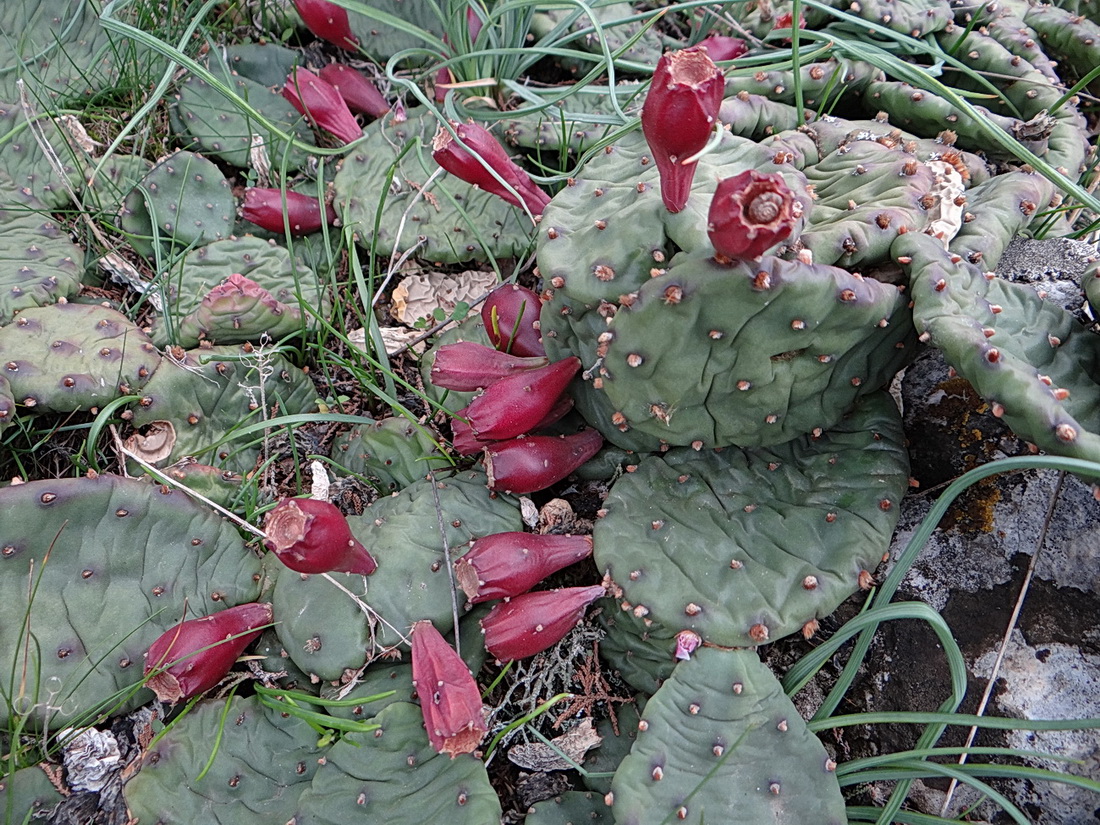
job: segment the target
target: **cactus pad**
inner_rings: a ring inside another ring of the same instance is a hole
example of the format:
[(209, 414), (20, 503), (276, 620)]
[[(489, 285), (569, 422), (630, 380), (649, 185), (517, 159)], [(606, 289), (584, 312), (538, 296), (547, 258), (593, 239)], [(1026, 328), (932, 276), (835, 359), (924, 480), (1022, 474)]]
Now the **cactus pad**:
[(772, 673), (752, 651), (703, 648), (681, 665), (645, 706), (637, 740), (617, 771), (612, 784), (614, 822), (618, 825), (655, 825), (666, 821), (719, 822), (729, 825), (758, 825), (765, 822), (777, 825), (840, 825), (847, 821), (844, 801), (832, 762), (820, 742), (814, 737)]
[(98, 407), (122, 395), (139, 391), (158, 367), (162, 357), (147, 336), (121, 313), (104, 306), (64, 303), (22, 310), (12, 323), (0, 328), (0, 369), (11, 384), (11, 391), (18, 402), (37, 411), (70, 412)]
[(587, 825), (613, 825), (610, 809), (607, 806), (602, 795), (593, 792), (569, 791), (558, 796), (536, 803), (531, 807), (525, 820), (525, 825), (573, 825), (578, 822)]
[(363, 476), (375, 482), (383, 493), (398, 491), (423, 478), (431, 469), (446, 466), (446, 460), (439, 453), (437, 444), (423, 428), (402, 417), (392, 417), (366, 425), (361, 425), (336, 437), (332, 449), (332, 458), (334, 462), (353, 474)]
[[(151, 698), (147, 691), (113, 696), (141, 681), (142, 653), (159, 635), (184, 617), (204, 616), (225, 607), (256, 600), (260, 562), (246, 551), (234, 527), (211, 511), (198, 507), (182, 492), (173, 492), (135, 480), (106, 475), (92, 478), (35, 481), (0, 489), (0, 599), (7, 617), (0, 624), (0, 648), (9, 652), (0, 662), (3, 684), (26, 685), (26, 697), (0, 704), (0, 725), (11, 725), (10, 707), (27, 714), (30, 725), (73, 724), (100, 706), (131, 708)], [(33, 587), (33, 597), (28, 607), (28, 587)]]
[(608, 514), (595, 524), (594, 557), (599, 568), (610, 573), (634, 611), (674, 631), (690, 628), (711, 644), (746, 647), (793, 633), (827, 614), (868, 580), (887, 548), (899, 514), (898, 503), (908, 487), (908, 461), (896, 406), (884, 392), (865, 399), (833, 429), (768, 449), (728, 449), (697, 452), (685, 447), (643, 459), (635, 470), (616, 481), (604, 505)]

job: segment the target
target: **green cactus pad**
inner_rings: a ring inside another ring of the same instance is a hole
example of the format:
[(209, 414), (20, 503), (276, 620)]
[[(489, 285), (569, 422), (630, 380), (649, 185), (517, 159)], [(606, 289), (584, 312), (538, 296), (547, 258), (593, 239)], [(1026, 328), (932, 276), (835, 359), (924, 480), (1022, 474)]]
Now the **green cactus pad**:
[(371, 479), (384, 494), (398, 491), (423, 478), (431, 470), (445, 467), (448, 463), (439, 453), (439, 449), (430, 432), (402, 417), (392, 417), (366, 425), (360, 425), (336, 437), (333, 443), (331, 454), (334, 462), (349, 472)]
[[(11, 179), (22, 194), (21, 198), (13, 199), (5, 194), (2, 203), (12, 203), (30, 197), (39, 201), (48, 209), (58, 209), (68, 205), (72, 199), (71, 190), (79, 190), (82, 185), (79, 167), (86, 159), (80, 151), (73, 148), (63, 132), (54, 121), (44, 118), (36, 121), (36, 129), (40, 130), (42, 139), (51, 146), (61, 164), (61, 171), (56, 171), (33, 133), (23, 109), (17, 104), (2, 102), (0, 106), (0, 172)], [(5, 14), (10, 6), (4, 5), (0, 15)], [(8, 100), (0, 96), (0, 101)]]
[(845, 805), (831, 760), (819, 740), (814, 737), (772, 673), (751, 650), (698, 649), (690, 661), (684, 662), (646, 705), (637, 741), (617, 771), (612, 786), (615, 825), (649, 825), (678, 820), (736, 825), (807, 825), (839, 825), (846, 822)]
[(707, 450), (676, 449), (641, 460), (636, 471), (617, 479), (604, 505), (608, 514), (595, 524), (594, 561), (623, 589), (623, 598), (634, 611), (674, 631), (692, 629), (708, 642), (724, 646), (749, 646), (788, 635), (832, 612), (878, 566), (899, 516), (898, 504), (908, 487), (908, 462), (897, 408), (888, 394), (880, 393), (867, 397), (833, 429), (771, 448)]
[[(376, 11), (398, 18), (398, 26), (352, 9), (348, 10), (349, 26), (359, 42), (360, 49), (381, 65), (391, 56), (406, 49), (421, 49), (431, 42), (430, 38), (442, 37), (444, 30), (438, 12), (432, 5), (412, 0), (373, 0), (368, 6)], [(417, 35), (409, 30), (410, 26), (420, 29), (429, 39)], [(424, 60), (423, 55), (404, 58), (414, 63)]]
[(186, 495), (130, 479), (105, 475), (92, 478), (35, 481), (0, 489), (0, 604), (4, 605), (4, 621), (0, 622), (0, 649), (8, 652), (0, 661), (0, 680), (7, 685), (26, 684), (26, 695), (0, 703), (0, 725), (12, 725), (11, 708), (26, 714), (30, 727), (75, 725), (96, 709), (127, 710), (149, 700), (150, 692), (129, 690), (141, 681), (143, 653), (160, 634), (180, 621), (253, 600), (258, 593), (259, 561), (246, 551), (234, 527), (212, 511), (197, 506)]
[(1001, 418), (1020, 437), (1050, 453), (1100, 461), (1100, 413), (1095, 402), (1100, 364), (1100, 339), (1062, 308), (1043, 300), (1031, 287), (985, 276), (981, 268), (953, 256), (928, 237), (906, 235), (896, 241), (893, 252), (910, 258), (911, 295), (918, 329), (944, 353), (944, 358), (990, 403), (993, 414)]
[(949, 245), (949, 250), (988, 271), (995, 269), (1009, 243), (1029, 226), (1033, 220), (1046, 213), (1054, 193), (1054, 185), (1036, 173), (1009, 171), (974, 187), (969, 193), (964, 220), (959, 232)]
[[(252, 135), (260, 135), (273, 171), (285, 168), (290, 174), (303, 167), (309, 157), (308, 151), (289, 144), (258, 123), (233, 100), (229, 99), (204, 80), (196, 76), (189, 76), (179, 87), (176, 100), (176, 117), (186, 136), (193, 138), (197, 149), (237, 167), (248, 169), (251, 165)], [(211, 70), (215, 77), (230, 88), (231, 92), (289, 135), (308, 145), (314, 145), (312, 131), (297, 110), (276, 91), (246, 77), (234, 76), (223, 62), (211, 61)]]
[[(357, 669), (384, 649), (400, 644), (413, 622), (429, 618), (445, 634), (453, 625), (451, 593), (435, 501), (430, 481), (423, 480), (369, 506), (362, 515), (348, 518), (353, 534), (377, 559), (379, 569), (369, 577), (332, 573), (332, 577), (361, 598), (378, 616), (372, 626), (358, 606), (323, 577), (280, 573), (272, 598), (280, 638), (298, 667), (325, 680), (339, 680), (346, 669)], [(490, 497), (483, 473), (469, 471), (438, 481), (436, 490), (452, 558), (457, 560), (467, 549), (466, 543), (478, 536), (522, 529), (518, 509), (508, 496)]]
[(163, 825), (263, 825), (299, 821), (298, 799), (318, 771), (318, 761), (325, 753), (317, 747), (318, 734), (306, 722), (263, 705), (257, 697), (234, 697), (228, 700), (205, 700), (173, 724), (170, 730), (143, 754), (139, 772), (125, 785), (124, 796), (132, 816), (141, 821)]
[(63, 798), (61, 794), (49, 779), (43, 769), (38, 766), (31, 766), (7, 774), (0, 778), (0, 816), (4, 817), (4, 822), (18, 824), (48, 821), (53, 811)]
[[(438, 175), (429, 190), (420, 189), (439, 168), (431, 156), (430, 144), (439, 123), (432, 115), (412, 111), (407, 121), (395, 124), (390, 117), (377, 119), (364, 128), (366, 137), (345, 160), (333, 183), (336, 194), (334, 206), (347, 227), (353, 227), (359, 245), (388, 255), (396, 243), (399, 253), (417, 244), (416, 256), (428, 261), (448, 263), (522, 256), (533, 243), (534, 227), (525, 213), (498, 197), (478, 189), (448, 174)], [(416, 145), (397, 162), (398, 156), (411, 140)], [(396, 161), (397, 167), (391, 183), (386, 180)], [(379, 231), (375, 237), (376, 217)]]
[(115, 154), (107, 158), (102, 168), (92, 176), (97, 164), (88, 160), (86, 167), (87, 176), (83, 196), (84, 205), (90, 208), (94, 206), (110, 217), (115, 218), (122, 206), (126, 196), (144, 179), (154, 164), (139, 155)]
[[(543, 12), (551, 25), (555, 26), (568, 23), (570, 32), (588, 32), (569, 43), (570, 47), (593, 52), (599, 59), (603, 59), (602, 45), (606, 42), (608, 48), (618, 58), (646, 66), (655, 66), (665, 47), (658, 28), (650, 25), (650, 18), (640, 18), (630, 2), (604, 2), (586, 7), (583, 14), (576, 9), (558, 10), (550, 8)], [(575, 72), (591, 69), (592, 62), (566, 58), (562, 60), (563, 65)], [(591, 30), (593, 26), (599, 26), (601, 34), (597, 36)], [(627, 47), (627, 42), (636, 37), (635, 41)]]
[[(264, 332), (274, 341), (317, 327), (318, 317), (328, 318), (333, 300), (313, 271), (282, 246), (250, 235), (217, 241), (189, 252), (175, 269), (160, 281), (165, 312), (155, 320), (150, 334), (159, 347), (171, 344), (191, 348), (204, 339), (223, 344), (258, 342)], [(208, 298), (210, 290), (223, 282), (231, 272), (243, 275), (267, 292), (277, 306), (243, 294), (238, 301), (226, 296), (215, 302)]]
[(44, 306), (75, 295), (79, 291), (83, 268), (83, 251), (69, 240), (67, 233), (50, 217), (47, 207), (34, 197), (20, 190), (6, 177), (0, 176), (0, 236), (3, 242), (3, 252), (0, 256), (0, 325), (8, 323), (16, 311), (29, 307)]
[(553, 798), (536, 803), (530, 808), (525, 821), (525, 825), (614, 825), (610, 810), (605, 802), (602, 794), (582, 791), (569, 791)]
[(299, 51), (270, 43), (239, 43), (225, 47), (225, 54), (228, 65), (233, 72), (240, 76), (256, 82), (266, 87), (278, 90), (284, 85), (287, 77), (297, 65), (302, 64), (302, 55)]
[[(261, 445), (262, 435), (233, 436), (237, 428), (263, 421), (266, 414), (291, 415), (316, 411), (317, 394), (310, 378), (275, 351), (245, 345), (241, 347), (212, 347), (177, 353), (167, 360), (142, 392), (142, 398), (132, 407), (134, 428), (150, 427), (148, 431), (127, 442), (146, 461), (163, 468), (185, 457), (193, 457), (220, 470), (246, 474), (252, 470)], [(261, 371), (268, 376), (261, 381)]]
[(14, 422), (16, 414), (16, 404), (14, 396), (11, 390), (11, 385), (7, 378), (0, 374), (0, 433)]
[(11, 384), (11, 391), (18, 402), (39, 412), (70, 412), (98, 407), (120, 396), (139, 391), (151, 377), (161, 361), (161, 356), (147, 336), (121, 313), (100, 305), (61, 303), (50, 306), (25, 309), (8, 325), (0, 328), (0, 369)]
[(501, 807), (482, 762), (468, 753), (454, 758), (435, 753), (428, 742), (419, 706), (399, 702), (384, 709), (373, 721), (381, 726), (376, 732), (350, 734), (327, 751), (325, 761), (299, 799), (297, 825), (346, 825), (353, 822), (384, 822), (388, 825), (423, 825), (427, 823), (448, 823), (452, 825), (489, 825), (500, 821)]
[(134, 248), (145, 257), (153, 257), (157, 242), (164, 252), (178, 251), (228, 237), (231, 233), (236, 212), (230, 185), (216, 165), (199, 155), (181, 150), (161, 160), (125, 199), (120, 222)]
[(620, 599), (614, 607), (605, 607), (595, 618), (606, 634), (600, 643), (600, 656), (622, 680), (635, 689), (647, 695), (653, 694), (670, 675), (675, 665), (676, 632), (665, 627), (648, 615), (646, 606), (635, 615), (633, 605)]

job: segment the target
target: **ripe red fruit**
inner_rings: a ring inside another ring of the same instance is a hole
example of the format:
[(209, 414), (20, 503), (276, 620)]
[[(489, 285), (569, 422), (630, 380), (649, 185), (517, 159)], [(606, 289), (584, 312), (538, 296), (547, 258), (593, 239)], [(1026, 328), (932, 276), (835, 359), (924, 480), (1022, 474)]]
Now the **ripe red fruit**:
[(374, 119), (389, 114), (391, 108), (389, 103), (374, 84), (360, 72), (341, 64), (334, 63), (325, 66), (319, 73), (320, 78), (334, 87), (352, 112), (368, 115)]
[(542, 490), (567, 476), (598, 452), (603, 443), (603, 437), (598, 431), (589, 429), (569, 436), (528, 436), (492, 444), (485, 447), (485, 462), (489, 489), (521, 494)]
[(800, 207), (780, 174), (760, 174), (754, 170), (748, 170), (719, 182), (708, 212), (708, 235), (716, 251), (729, 258), (758, 258), (768, 249), (788, 236), (794, 227)]
[(266, 538), (264, 546), (274, 553), (284, 565), (297, 572), (312, 574), (330, 572), (342, 572), (369, 575), (377, 569), (377, 563), (367, 550), (352, 534), (346, 518), (335, 506), (328, 502), (309, 499), (284, 499), (268, 513), (265, 523)]
[(314, 125), (331, 133), (346, 143), (350, 143), (362, 137), (362, 130), (342, 97), (331, 85), (307, 70), (298, 67), (288, 76), (281, 95), (289, 102)]
[(459, 754), (472, 752), (481, 741), (487, 730), (479, 689), (466, 664), (429, 621), (425, 620), (414, 623), (411, 638), (411, 656), (414, 687), (420, 703), (429, 740), (437, 753), (449, 753), (452, 759)]
[(465, 408), (465, 417), (479, 440), (502, 440), (515, 437), (533, 430), (548, 414), (582, 365), (577, 357), (571, 356), (563, 360), (501, 379), (493, 383)]
[[(440, 127), (432, 142), (434, 159), (443, 169), (468, 183), (500, 197), (509, 203), (520, 208), (526, 207), (534, 216), (540, 215), (551, 199), (531, 179), (527, 173), (513, 162), (504, 149), (488, 130), (477, 123), (451, 123), (453, 129), (465, 146), (459, 144), (445, 127)], [(491, 173), (489, 168), (515, 191), (519, 197), (511, 192)], [(479, 161), (479, 157), (487, 164), (489, 169)]]
[(540, 314), (542, 305), (538, 294), (527, 288), (514, 284), (505, 284), (492, 292), (481, 306), (481, 316), (491, 344), (497, 349), (514, 355), (528, 357), (545, 356), (539, 325)]
[(431, 373), (431, 384), (441, 388), (467, 392), (484, 388), (499, 380), (530, 370), (547, 365), (548, 360), (545, 356), (524, 358), (499, 351), (495, 348), (473, 342), (459, 342), (439, 347), (436, 351)]
[(518, 532), (505, 532), (476, 539), (468, 552), (455, 562), (455, 577), (472, 604), (519, 595), (526, 592), (553, 573), (592, 554), (592, 538), (588, 536), (541, 534)]
[(602, 585), (526, 593), (497, 604), (481, 622), (486, 649), (499, 661), (504, 662), (532, 656), (556, 644), (581, 620), (587, 607), (606, 593)]
[(155, 692), (160, 701), (172, 703), (203, 693), (219, 683), (250, 643), (258, 637), (263, 627), (272, 623), (272, 608), (270, 604), (250, 603), (230, 608), (209, 616), (182, 622), (162, 634), (145, 653), (144, 674), (148, 677), (146, 685)]
[(317, 231), (325, 224), (331, 224), (336, 216), (332, 206), (326, 203), (323, 211), (317, 199), (300, 193), (273, 188), (250, 187), (245, 189), (241, 217), (269, 231), (283, 233), (288, 223), (291, 235), (306, 235)]
[(651, 150), (660, 175), (662, 199), (669, 212), (680, 212), (687, 203), (697, 163), (683, 163), (686, 159), (696, 154), (706, 146), (717, 118), (724, 91), (724, 78), (705, 49), (697, 47), (664, 53), (658, 62), (643, 108), (641, 119), (643, 133)]
[(706, 50), (709, 57), (714, 61), (733, 60), (747, 53), (748, 49), (747, 42), (740, 38), (718, 35), (712, 35), (698, 42), (697, 46)]
[(344, 8), (326, 0), (294, 0), (294, 4), (304, 23), (314, 35), (343, 48), (356, 49), (358, 42), (350, 27), (348, 13)]

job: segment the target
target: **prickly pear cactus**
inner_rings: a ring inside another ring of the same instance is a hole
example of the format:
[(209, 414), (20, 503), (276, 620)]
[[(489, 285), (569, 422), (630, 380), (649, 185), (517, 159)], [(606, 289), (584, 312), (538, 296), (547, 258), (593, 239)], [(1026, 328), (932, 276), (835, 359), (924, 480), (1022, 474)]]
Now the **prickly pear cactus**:
[(59, 304), (22, 310), (12, 323), (0, 328), (0, 368), (10, 384), (12, 394), (20, 404), (37, 412), (71, 412), (100, 406), (120, 396), (140, 391), (160, 365), (161, 357), (149, 338), (122, 314), (106, 306), (72, 303)]
[(302, 63), (302, 54), (296, 50), (267, 42), (265, 43), (240, 43), (229, 45), (225, 48), (226, 61), (231, 71), (242, 77), (246, 78), (266, 87), (278, 89), (282, 87), (294, 67)]
[(12, 708), (34, 729), (76, 724), (97, 710), (126, 710), (148, 701), (152, 694), (135, 686), (141, 681), (143, 652), (153, 640), (184, 617), (207, 615), (225, 607), (254, 601), (259, 589), (259, 561), (245, 549), (235, 529), (214, 512), (197, 506), (185, 495), (135, 480), (107, 475), (91, 478), (34, 481), (0, 489), (0, 597), (6, 619), (0, 623), (0, 647), (7, 652), (0, 660), (0, 681), (17, 686), (19, 694), (0, 704), (0, 725), (12, 725)]
[(607, 806), (602, 795), (588, 791), (569, 791), (560, 795), (537, 803), (531, 807), (525, 820), (525, 825), (573, 825), (573, 823), (582, 823), (594, 825), (614, 825), (610, 810)]
[(201, 822), (219, 825), (262, 825), (291, 821), (299, 814), (298, 797), (316, 775), (322, 751), (317, 745), (318, 734), (308, 723), (263, 705), (257, 697), (203, 701), (182, 718), (143, 755), (140, 771), (125, 785), (124, 794), (132, 816), (143, 822), (185, 825)]
[[(0, 102), (0, 170), (13, 181), (20, 191), (40, 201), (48, 209), (56, 209), (68, 205), (72, 199), (71, 190), (79, 190), (82, 184), (79, 168), (86, 159), (81, 151), (73, 148), (56, 122), (46, 118), (36, 121), (35, 126), (44, 142), (49, 144), (61, 165), (60, 170), (55, 170), (27, 121), (27, 116), (18, 103)], [(19, 100), (18, 95), (14, 98), (0, 97), (0, 101)], [(3, 203), (15, 202), (5, 194)], [(10, 6), (5, 5), (0, 14), (6, 14)]]
[(233, 432), (244, 425), (260, 422), (274, 414), (285, 415), (316, 411), (317, 394), (310, 378), (275, 351), (245, 345), (241, 347), (209, 347), (186, 352), (174, 350), (142, 392), (142, 397), (133, 406), (132, 426), (146, 429), (126, 442), (142, 459), (163, 468), (187, 456), (225, 472), (249, 473), (261, 448), (256, 434), (235, 437)]
[(622, 600), (635, 616), (650, 617), (671, 631), (694, 630), (705, 641), (724, 646), (751, 646), (801, 630), (808, 634), (848, 596), (871, 583), (871, 574), (888, 548), (899, 513), (898, 503), (908, 487), (908, 461), (896, 405), (884, 392), (866, 398), (834, 428), (771, 448), (707, 450), (676, 449), (640, 460), (637, 469), (616, 481), (604, 505), (608, 514), (595, 524), (594, 560), (623, 590)]
[(53, 811), (63, 798), (61, 794), (49, 779), (45, 771), (40, 766), (30, 766), (5, 775), (0, 781), (0, 817), (4, 817), (4, 823), (22, 823), (47, 822)]
[(784, 693), (777, 679), (752, 651), (703, 648), (677, 667), (672, 676), (646, 705), (635, 744), (617, 771), (612, 784), (614, 822), (618, 825), (647, 825), (678, 820), (753, 825), (765, 822), (780, 825), (840, 825), (848, 820), (833, 762)]
[[(379, 64), (384, 64), (388, 58), (402, 50), (421, 48), (425, 45), (425, 40), (410, 31), (410, 27), (418, 28), (430, 36), (441, 37), (444, 32), (438, 11), (429, 4), (420, 3), (415, 0), (372, 0), (369, 8), (398, 19), (397, 25), (352, 9), (348, 9), (348, 21), (352, 31), (359, 43), (360, 48)], [(418, 58), (406, 58), (415, 62)]]
[(47, 207), (34, 197), (23, 192), (5, 176), (0, 178), (0, 238), (3, 242), (3, 252), (0, 256), (0, 325), (8, 323), (16, 311), (29, 307), (44, 306), (75, 295), (79, 290), (83, 267), (83, 251), (69, 240), (67, 234), (51, 219)]
[[(387, 253), (395, 247), (401, 252), (416, 245), (418, 258), (433, 262), (452, 263), (522, 255), (533, 242), (534, 228), (526, 214), (497, 197), (449, 175), (439, 175), (439, 167), (431, 157), (430, 142), (440, 122), (430, 115), (413, 111), (406, 122), (394, 124), (390, 118), (380, 118), (365, 127), (366, 138), (345, 160), (333, 183), (336, 194), (334, 206), (346, 226), (353, 227), (359, 244), (367, 248), (374, 246)], [(411, 140), (416, 145), (398, 161), (398, 156)], [(433, 174), (437, 176), (430, 189), (421, 189)], [(387, 178), (396, 161), (392, 182)]]
[(436, 753), (428, 741), (419, 706), (398, 702), (384, 709), (372, 720), (381, 726), (376, 732), (350, 734), (326, 752), (324, 762), (298, 800), (299, 815), (296, 821), (301, 825), (341, 825), (358, 820), (383, 821), (391, 825), (421, 825), (426, 822), (449, 823), (456, 825), (486, 825), (500, 821), (501, 807), (496, 793), (489, 783), (484, 763), (469, 753), (452, 758)]
[(235, 206), (229, 183), (215, 164), (199, 155), (183, 149), (161, 160), (126, 198), (121, 216), (121, 227), (136, 250), (147, 257), (153, 257), (158, 248), (164, 253), (176, 252), (225, 238), (231, 234), (235, 212)]
[(439, 453), (438, 445), (425, 428), (402, 417), (392, 417), (366, 425), (359, 425), (335, 438), (331, 452), (334, 463), (344, 470), (366, 478), (377, 485), (381, 492), (388, 493), (400, 490), (421, 479), (433, 469), (444, 467), (448, 463)]
[(378, 500), (358, 516), (348, 517), (353, 534), (376, 558), (379, 568), (369, 577), (340, 574), (330, 575), (370, 607), (370, 616), (323, 577), (280, 573), (271, 599), (281, 640), (298, 667), (325, 680), (339, 680), (347, 669), (357, 669), (386, 649), (401, 644), (408, 627), (417, 620), (430, 619), (442, 633), (453, 625), (451, 593), (435, 497), (437, 493), (452, 559), (457, 559), (468, 549), (467, 542), (479, 536), (522, 529), (519, 511), (509, 496), (489, 497), (484, 474), (468, 470), (437, 481), (434, 495), (429, 479), (416, 482), (395, 495)]
[(1031, 287), (987, 277), (981, 268), (938, 247), (926, 237), (905, 237), (894, 244), (897, 255), (910, 259), (911, 291), (918, 330), (943, 352), (946, 360), (990, 403), (993, 414), (1001, 418), (1020, 437), (1051, 453), (1100, 461), (1100, 420), (1095, 403), (1096, 377), (1100, 372), (1100, 339), (1060, 307), (1043, 300)]
[[(196, 149), (238, 167), (250, 168), (254, 136), (258, 136), (273, 170), (285, 169), (291, 174), (304, 166), (309, 156), (307, 151), (286, 142), (258, 123), (234, 101), (197, 76), (189, 76), (181, 84), (177, 92), (174, 113), (177, 132), (183, 138), (191, 138)], [(239, 98), (289, 135), (311, 147), (314, 143), (311, 130), (297, 110), (276, 91), (247, 77), (234, 75), (223, 61), (210, 60), (210, 71)]]
[[(160, 280), (164, 311), (154, 322), (150, 335), (159, 346), (176, 345), (191, 348), (206, 340), (222, 344), (258, 342), (264, 332), (274, 341), (316, 328), (318, 317), (328, 318), (332, 305), (332, 298), (312, 269), (282, 246), (251, 236), (216, 241), (188, 252), (177, 267)], [(242, 285), (241, 289), (218, 289), (231, 273), (242, 275), (256, 286)]]
[(11, 390), (10, 383), (6, 377), (0, 374), (0, 433), (14, 422), (16, 414), (16, 404), (14, 396)]

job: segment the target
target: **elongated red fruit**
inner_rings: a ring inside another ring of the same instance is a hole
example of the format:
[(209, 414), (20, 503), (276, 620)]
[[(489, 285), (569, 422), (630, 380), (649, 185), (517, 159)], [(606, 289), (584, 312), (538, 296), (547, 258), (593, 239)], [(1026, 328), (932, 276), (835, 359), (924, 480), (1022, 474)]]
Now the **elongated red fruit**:
[(571, 356), (537, 369), (528, 370), (494, 382), (465, 408), (465, 417), (479, 440), (504, 440), (530, 432), (548, 414), (582, 365), (577, 357)]
[(391, 106), (376, 86), (359, 71), (341, 64), (333, 63), (325, 66), (319, 73), (320, 78), (333, 86), (344, 100), (352, 112), (368, 115), (374, 119), (389, 114)]
[(273, 188), (251, 187), (245, 189), (241, 217), (269, 231), (283, 233), (288, 225), (291, 235), (306, 235), (317, 231), (325, 224), (331, 224), (336, 216), (331, 206), (326, 203), (323, 211), (317, 199), (301, 193)]
[(522, 357), (544, 356), (545, 352), (541, 339), (539, 320), (542, 305), (538, 295), (530, 289), (514, 284), (507, 284), (494, 290), (482, 305), (481, 311), (482, 319), (492, 345), (501, 351)]
[(696, 47), (665, 53), (659, 60), (644, 104), (641, 119), (643, 133), (651, 150), (660, 175), (661, 195), (667, 210), (676, 214), (686, 206), (697, 164), (683, 162), (706, 147), (717, 118), (724, 92), (724, 78), (704, 48)]
[(487, 446), (485, 450), (485, 465), (490, 489), (518, 494), (529, 493), (544, 489), (566, 477), (599, 451), (603, 443), (603, 437), (598, 431), (589, 429), (569, 436), (528, 436), (500, 442)]
[(342, 572), (369, 575), (377, 569), (377, 563), (368, 551), (352, 534), (346, 518), (335, 506), (328, 502), (310, 499), (284, 499), (268, 513), (265, 523), (267, 537), (264, 546), (274, 553), (284, 565), (297, 572), (312, 574), (330, 572)]
[(249, 603), (230, 608), (208, 616), (183, 622), (163, 633), (145, 652), (144, 674), (149, 677), (145, 684), (155, 692), (160, 701), (172, 703), (201, 694), (217, 685), (252, 641), (260, 635), (261, 629), (272, 623), (272, 605), (264, 603)]
[(524, 371), (546, 366), (549, 360), (544, 356), (526, 358), (502, 352), (492, 347), (472, 342), (459, 342), (438, 347), (431, 371), (431, 383), (437, 387), (466, 392), (482, 389), (500, 380)]
[(605, 595), (605, 588), (599, 585), (526, 593), (497, 604), (481, 622), (486, 649), (499, 661), (504, 662), (529, 657), (549, 648), (562, 639), (583, 617), (588, 606), (597, 599)]
[[(514, 163), (500, 144), (487, 129), (473, 122), (450, 124), (463, 144), (457, 143), (448, 128), (440, 127), (432, 142), (434, 159), (443, 169), (464, 181), (500, 197), (509, 203), (520, 208), (526, 207), (535, 216), (541, 215), (551, 198), (533, 182), (527, 172)], [(478, 157), (517, 193), (519, 198), (502, 185), (478, 159)]]
[(459, 417), (465, 415), (466, 409), (458, 410), (451, 422), (452, 436), (451, 442), (456, 452), (462, 455), (475, 455), (485, 449), (490, 442), (484, 442), (479, 440), (468, 423)]
[(348, 13), (344, 8), (326, 0), (294, 0), (294, 4), (304, 23), (314, 35), (345, 49), (355, 49), (358, 42), (350, 27)]
[(746, 41), (740, 38), (718, 35), (711, 35), (697, 43), (696, 46), (705, 50), (713, 62), (737, 59), (748, 52), (748, 45)]
[(298, 67), (288, 76), (281, 95), (313, 124), (331, 133), (347, 144), (362, 137), (362, 130), (342, 97), (331, 85), (306, 69)]
[(413, 685), (417, 693), (430, 742), (437, 753), (449, 753), (452, 759), (459, 754), (472, 752), (481, 741), (487, 730), (479, 689), (466, 664), (429, 620), (414, 623), (411, 638), (411, 653)]
[(593, 539), (589, 536), (538, 534), (519, 532), (505, 532), (476, 539), (468, 552), (455, 562), (456, 579), (472, 604), (491, 600), (517, 596), (528, 591), (546, 577), (559, 570), (591, 555)]

